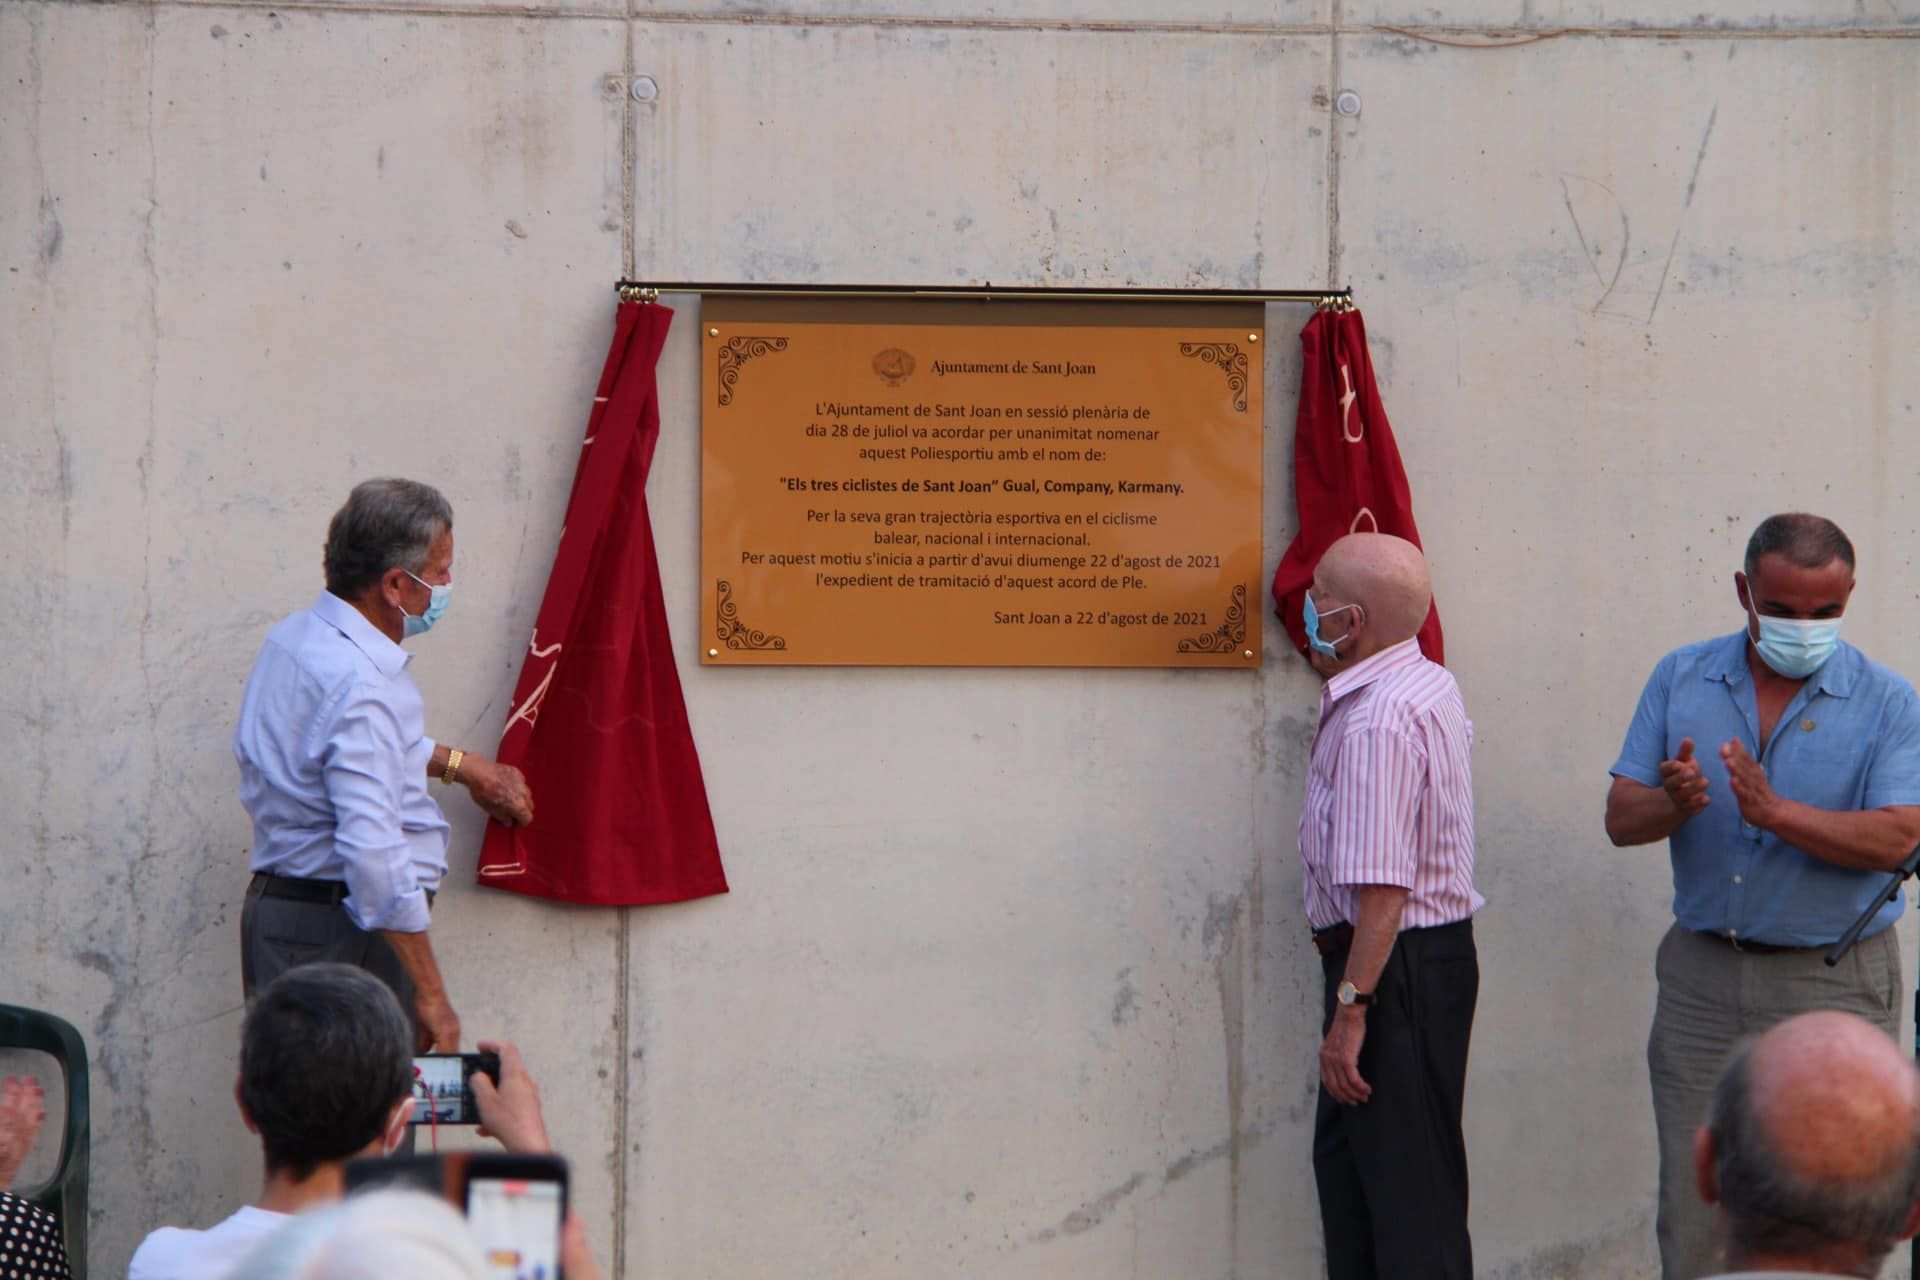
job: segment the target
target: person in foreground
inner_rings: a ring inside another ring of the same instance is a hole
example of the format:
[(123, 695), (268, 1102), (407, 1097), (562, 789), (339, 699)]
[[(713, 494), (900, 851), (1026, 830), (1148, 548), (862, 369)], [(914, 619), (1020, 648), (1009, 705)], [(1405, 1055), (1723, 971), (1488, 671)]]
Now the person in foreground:
[(9, 1189), (34, 1145), (46, 1117), (43, 1091), (37, 1080), (30, 1077), (8, 1077), (0, 1081), (0, 1276), (12, 1280), (69, 1280), (72, 1272), (59, 1225), (53, 1216), (31, 1202), (10, 1194)]
[[(260, 1198), (208, 1230), (161, 1228), (148, 1235), (131, 1260), (127, 1280), (222, 1280), (250, 1250), (302, 1210), (341, 1199), (345, 1163), (357, 1157), (389, 1154), (401, 1145), (413, 1103), (412, 1032), (392, 991), (363, 970), (337, 963), (318, 963), (289, 970), (255, 997), (243, 1020), (236, 1099), (244, 1125), (260, 1139), (265, 1173)], [(536, 1087), (511, 1043), (482, 1043), (501, 1057), (499, 1089), (481, 1075), (471, 1082), (486, 1133), (519, 1154), (550, 1151)]]
[(1431, 608), (1427, 564), (1413, 543), (1382, 534), (1354, 534), (1334, 542), (1317, 567), (1305, 606), (1310, 656), (1326, 680), (1300, 825), (1306, 916), (1324, 967), (1324, 1038), (1313, 1156), (1331, 1280), (1470, 1280), (1473, 1268), (1468, 1222), (1468, 1169), (1462, 1126), (1465, 1074), (1479, 981), (1471, 916), (1485, 904), (1472, 885), (1475, 853), (1470, 752), (1472, 730), (1456, 683), (1446, 670), (1424, 658), (1414, 638)]
[(533, 819), (532, 796), (520, 771), (426, 737), (422, 696), (406, 669), (411, 659), (400, 641), (429, 631), (451, 601), (453, 552), (452, 508), (437, 490), (416, 481), (377, 478), (357, 485), (330, 523), (324, 551), (325, 588), (310, 607), (285, 619), (269, 633), (247, 681), (233, 744), (244, 803), (254, 828), (250, 883), (242, 912), (242, 978), (248, 996), (294, 965), (325, 959), (357, 964), (391, 985), (413, 1018), (419, 1050), (458, 1051), (461, 1028), (428, 937), (431, 901), (447, 870), (448, 824), (428, 790), (429, 779), (466, 786), (477, 804), (496, 820), (518, 827)]
[(1676, 917), (1656, 955), (1657, 1003), (1646, 1049), (1660, 1154), (1657, 1230), (1664, 1280), (1696, 1280), (1714, 1265), (1713, 1221), (1691, 1186), (1693, 1134), (1724, 1059), (1738, 1041), (1796, 1013), (1822, 1008), (1848, 1009), (1896, 1035), (1903, 979), (1892, 925), (1904, 906), (1902, 895), (1880, 908), (1860, 941), (1836, 968), (1824, 964), (1824, 952), (1880, 897), (1887, 875), (1920, 841), (1920, 700), (1909, 683), (1838, 638), (1855, 580), (1855, 548), (1836, 524), (1816, 515), (1790, 514), (1766, 518), (1753, 532), (1733, 587), (1745, 621), (1741, 630), (1666, 654), (1649, 678), (1615, 764), (1606, 804), (1606, 832), (1616, 846), (1669, 841)]
[[(415, 1190), (386, 1188), (359, 1192), (345, 1201), (304, 1213), (266, 1240), (235, 1269), (231, 1280), (366, 1280), (404, 1277), (408, 1280), (491, 1280), (499, 1270), (489, 1265), (464, 1219), (442, 1199)], [(570, 1214), (561, 1239), (560, 1264), (565, 1280), (601, 1280), (602, 1274), (588, 1246), (580, 1219)]]
[(1728, 1270), (1718, 1280), (1794, 1277), (1875, 1277), (1893, 1246), (1920, 1230), (1920, 1073), (1877, 1026), (1848, 1013), (1823, 1011), (1794, 1016), (1737, 1049), (1716, 1084), (1709, 1121), (1694, 1137), (1694, 1173), (1699, 1197), (1713, 1211)]

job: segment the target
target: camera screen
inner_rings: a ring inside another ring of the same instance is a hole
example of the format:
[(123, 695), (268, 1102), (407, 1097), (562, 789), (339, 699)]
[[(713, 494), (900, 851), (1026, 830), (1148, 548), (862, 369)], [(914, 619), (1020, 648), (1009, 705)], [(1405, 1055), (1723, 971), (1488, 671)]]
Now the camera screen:
[(471, 1096), (466, 1087), (461, 1057), (455, 1056), (423, 1056), (414, 1058), (414, 1102), (409, 1122), (424, 1125), (431, 1119), (441, 1123), (475, 1123), (478, 1117), (470, 1114)]
[(562, 1224), (562, 1194), (559, 1182), (472, 1177), (467, 1186), (467, 1216), (486, 1263), (488, 1280), (555, 1280), (559, 1272), (559, 1240)]

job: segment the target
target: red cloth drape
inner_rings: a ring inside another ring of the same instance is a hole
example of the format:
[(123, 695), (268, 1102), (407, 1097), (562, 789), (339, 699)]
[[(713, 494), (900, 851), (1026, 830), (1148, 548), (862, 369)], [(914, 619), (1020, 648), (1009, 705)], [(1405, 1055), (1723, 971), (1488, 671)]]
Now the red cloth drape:
[[(1272, 586), (1276, 609), (1297, 649), (1306, 650), (1302, 612), (1303, 598), (1321, 556), (1334, 541), (1351, 532), (1381, 532), (1420, 544), (1408, 482), (1376, 383), (1359, 312), (1317, 311), (1301, 332), (1303, 362), (1295, 438), (1295, 491), (1299, 531), (1280, 562)], [(1424, 654), (1435, 663), (1444, 663), (1442, 633), (1436, 602), (1417, 637)]]
[(520, 830), (489, 823), (479, 860), (478, 883), (531, 895), (599, 905), (656, 904), (722, 893), (728, 890), (671, 645), (645, 491), (660, 428), (655, 371), (673, 313), (657, 303), (623, 303), (587, 429), (552, 572), (496, 758), (525, 772), (535, 798), (536, 820)]

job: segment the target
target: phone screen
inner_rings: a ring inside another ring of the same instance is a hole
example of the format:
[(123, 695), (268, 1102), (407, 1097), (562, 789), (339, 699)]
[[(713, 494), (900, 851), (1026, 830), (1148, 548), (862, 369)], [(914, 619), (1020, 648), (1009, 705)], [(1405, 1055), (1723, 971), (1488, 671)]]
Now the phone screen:
[(470, 1081), (474, 1073), (486, 1074), (497, 1086), (500, 1072), (499, 1057), (491, 1051), (467, 1054), (429, 1054), (414, 1056), (412, 1089), (414, 1100), (408, 1123), (474, 1125), (481, 1122)]
[(562, 1184), (553, 1181), (473, 1176), (468, 1180), (466, 1195), (468, 1220), (486, 1262), (488, 1280), (555, 1280), (559, 1273), (559, 1245), (563, 1214)]
[(431, 1120), (444, 1124), (468, 1124), (477, 1122), (460, 1055), (424, 1055), (414, 1058), (413, 1109), (408, 1121), (414, 1124), (426, 1124)]

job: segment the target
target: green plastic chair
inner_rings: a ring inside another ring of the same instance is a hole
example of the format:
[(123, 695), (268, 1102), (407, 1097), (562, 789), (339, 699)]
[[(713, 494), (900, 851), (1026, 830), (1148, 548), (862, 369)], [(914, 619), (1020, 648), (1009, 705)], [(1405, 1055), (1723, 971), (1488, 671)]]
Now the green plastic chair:
[(61, 1227), (75, 1280), (86, 1280), (90, 1143), (88, 1061), (84, 1039), (70, 1023), (54, 1015), (26, 1007), (0, 1004), (0, 1049), (21, 1049), (47, 1053), (59, 1063), (65, 1079), (66, 1114), (55, 1171), (44, 1186), (15, 1188), (14, 1193), (56, 1215)]

